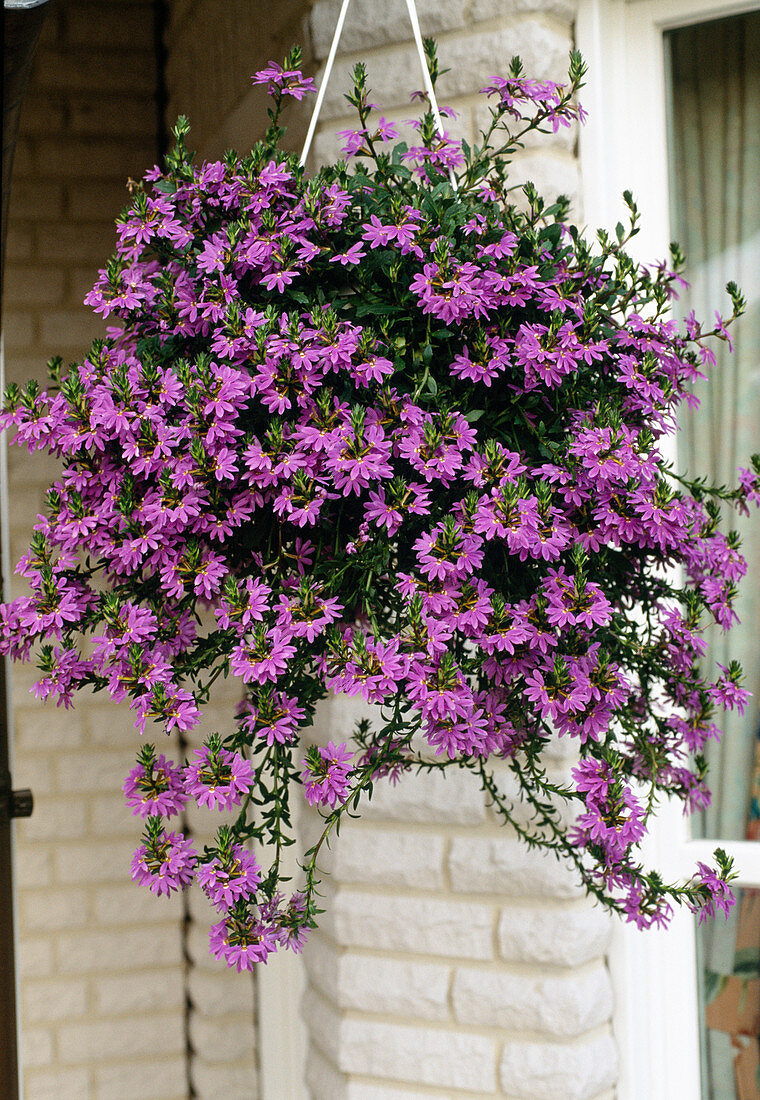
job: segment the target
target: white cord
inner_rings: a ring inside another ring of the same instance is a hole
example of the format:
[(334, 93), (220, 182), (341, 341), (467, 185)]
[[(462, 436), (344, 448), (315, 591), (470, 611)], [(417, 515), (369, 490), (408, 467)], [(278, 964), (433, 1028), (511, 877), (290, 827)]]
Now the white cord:
[[(303, 166), (306, 161), (311, 145), (334, 62), (350, 0), (343, 0), (320, 86), (299, 162)], [(405, 0), (410, 18), (414, 40), (418, 52), (425, 90), (428, 96), (439, 135), (443, 138), (444, 128), (433, 85), (426, 61), (421, 33), (414, 0)], [(458, 189), (453, 169), (449, 167), (449, 178), (454, 192)]]
[(299, 162), (301, 166), (305, 164), (311, 145), (333, 65), (350, 0), (343, 0), (327, 60), (323, 77), (320, 86)]
[[(413, 34), (419, 57), (425, 89), (428, 95), (439, 135), (443, 138), (444, 128), (436, 98), (434, 88), (425, 57), (424, 48), (414, 0), (406, 0), (407, 9), (409, 13)], [(449, 172), (450, 183), (454, 191), (458, 190), (456, 180), (451, 166)]]

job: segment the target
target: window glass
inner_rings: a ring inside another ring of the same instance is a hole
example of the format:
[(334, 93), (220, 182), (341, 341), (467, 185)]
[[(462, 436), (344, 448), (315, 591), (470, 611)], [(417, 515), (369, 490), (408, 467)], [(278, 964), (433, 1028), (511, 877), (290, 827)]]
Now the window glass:
[[(672, 232), (687, 256), (686, 277), (691, 285), (683, 292), (678, 311), (706, 320), (731, 309), (723, 287), (730, 278), (738, 282), (747, 299), (747, 312), (731, 330), (734, 354), (723, 343), (716, 348), (717, 364), (695, 391), (702, 405), (696, 415), (686, 418), (679, 442), (681, 467), (723, 484), (735, 484), (737, 466), (760, 447), (760, 11), (667, 32), (671, 217)], [(706, 1100), (760, 1100), (760, 891), (744, 890), (728, 925), (713, 923), (700, 930), (699, 946), (703, 1015), (703, 1095)], [(749, 568), (736, 607), (742, 622), (727, 636), (717, 627), (709, 636), (708, 662), (728, 665), (732, 658), (741, 661), (753, 697), (744, 714), (715, 715), (726, 736), (706, 745), (713, 801), (694, 830), (714, 839), (760, 839), (760, 742), (758, 738), (760, 687), (760, 541), (757, 512), (747, 521), (731, 513), (723, 530), (738, 529)]]

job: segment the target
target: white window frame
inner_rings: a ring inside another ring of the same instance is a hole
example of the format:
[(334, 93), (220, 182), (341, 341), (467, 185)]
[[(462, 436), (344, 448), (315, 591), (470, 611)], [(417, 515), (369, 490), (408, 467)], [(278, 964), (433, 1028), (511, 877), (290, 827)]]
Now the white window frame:
[[(670, 241), (666, 125), (666, 86), (663, 31), (760, 9), (760, 0), (580, 0), (576, 34), (577, 44), (589, 65), (588, 82), (580, 97), (590, 116), (580, 138), (583, 218), (591, 231), (627, 220), (622, 191), (631, 189), (641, 212), (641, 231), (631, 245), (637, 259), (649, 262), (666, 258)], [(620, 1055), (619, 1100), (699, 1100), (701, 1095), (695, 930), (694, 917), (678, 911), (668, 932), (638, 932), (633, 926), (616, 923), (609, 963), (616, 997), (614, 1027)], [(690, 875), (697, 860), (709, 861), (718, 842), (733, 856), (740, 876), (738, 885), (760, 885), (760, 847), (757, 843), (695, 840), (690, 837), (688, 821), (674, 804), (661, 811), (644, 857), (670, 880)]]

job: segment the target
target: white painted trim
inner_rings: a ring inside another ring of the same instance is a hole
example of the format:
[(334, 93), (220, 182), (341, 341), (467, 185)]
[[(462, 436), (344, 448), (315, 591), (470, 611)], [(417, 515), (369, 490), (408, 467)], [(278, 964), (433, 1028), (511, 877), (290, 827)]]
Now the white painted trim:
[[(305, 1078), (307, 1043), (306, 1027), (301, 1014), (302, 999), (305, 986), (305, 973), (301, 956), (285, 949), (276, 953), (268, 964), (256, 966), (255, 979), (257, 1010), (256, 1030), (258, 1049), (258, 1096), (263, 1100), (307, 1100)], [(297, 861), (297, 845), (283, 850), (281, 863), (283, 874), (290, 876), (290, 883), (297, 884), (299, 871)], [(261, 853), (264, 866), (268, 851)]]
[[(641, 230), (629, 249), (637, 260), (650, 263), (668, 256), (669, 230), (664, 30), (759, 9), (758, 0), (636, 0), (624, 4), (616, 0), (581, 0), (576, 32), (578, 46), (589, 65), (588, 83), (580, 97), (590, 116), (580, 140), (584, 220), (592, 233), (599, 226), (611, 231), (619, 220), (627, 221), (622, 191), (631, 190), (642, 214)], [(699, 1100), (701, 1094), (697, 989), (695, 920), (688, 912), (679, 911), (667, 932), (640, 932), (631, 925), (616, 924), (609, 961), (616, 1003), (613, 1024), (620, 1055), (619, 1100)], [(697, 860), (709, 861), (718, 845), (734, 856), (741, 886), (760, 884), (760, 844), (693, 840), (678, 804), (664, 806), (642, 857), (648, 864), (659, 868), (667, 880), (681, 879), (693, 873)]]

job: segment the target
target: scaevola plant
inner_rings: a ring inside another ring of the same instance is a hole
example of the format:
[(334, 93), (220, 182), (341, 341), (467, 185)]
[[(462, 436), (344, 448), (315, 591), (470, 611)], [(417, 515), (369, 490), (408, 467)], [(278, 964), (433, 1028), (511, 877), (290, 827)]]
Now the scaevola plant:
[[(736, 537), (719, 526), (720, 508), (760, 501), (760, 459), (741, 472), (736, 490), (688, 478), (669, 461), (678, 416), (698, 401), (691, 387), (714, 363), (711, 340), (728, 338), (721, 318), (708, 332), (692, 315), (682, 324), (670, 315), (682, 257), (645, 269), (626, 251), (639, 217), (629, 194), (630, 224), (587, 240), (568, 219), (565, 199), (546, 206), (531, 184), (517, 185), (510, 162), (528, 131), (551, 131), (583, 119), (576, 99), (585, 66), (573, 53), (567, 86), (525, 77), (518, 59), (484, 88), (493, 122), (475, 147), (439, 132), (424, 95), (411, 147), (370, 101), (364, 66), (357, 66), (351, 93), (358, 128), (344, 132), (346, 159), (309, 175), (281, 148), (283, 104), (313, 91), (294, 54), (253, 77), (272, 96), (269, 130), (249, 154), (197, 165), (186, 149), (187, 122), (180, 118), (166, 166), (150, 170), (118, 222), (118, 244), (86, 302), (112, 324), (79, 364), (51, 363), (51, 386), (7, 389), (2, 420), (19, 445), (57, 455), (63, 466), (19, 568), (32, 592), (1, 607), (3, 652), (40, 665), (37, 695), (68, 707), (79, 687), (103, 691), (132, 708), (140, 735), (152, 731), (124, 785), (128, 805), (146, 824), (131, 876), (162, 895), (197, 881), (218, 910), (210, 951), (242, 970), (281, 948), (299, 949), (317, 914), (320, 847), (377, 785), (421, 769), (465, 768), (476, 774), (495, 808), (528, 844), (553, 850), (572, 863), (591, 894), (640, 926), (665, 923), (677, 902), (705, 917), (730, 907), (730, 862), (721, 851), (686, 883), (669, 884), (641, 865), (638, 847), (657, 802), (671, 796), (693, 811), (708, 804), (702, 746), (719, 735), (719, 710), (746, 705), (739, 666), (703, 669), (702, 626), (713, 620), (730, 629), (737, 583), (745, 570)], [(158, 744), (164, 732), (192, 730), (218, 677), (237, 677), (242, 696), (236, 719), (185, 760), (168, 760)], [(376, 705), (349, 743), (306, 744), (302, 734), (329, 691)], [(290, 795), (296, 783), (325, 819), (321, 839), (303, 860), (302, 881), (283, 883), (280, 854), (292, 838)], [(191, 800), (226, 818), (202, 853), (172, 823)], [(568, 783), (549, 778), (544, 748), (556, 736), (573, 739), (579, 755)], [(530, 815), (515, 812), (492, 774), (494, 761), (511, 768)], [(259, 866), (262, 844), (276, 854), (270, 869)], [(431, 75), (438, 75), (434, 45), (426, 44)], [(734, 317), (743, 299), (730, 283)]]

